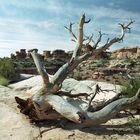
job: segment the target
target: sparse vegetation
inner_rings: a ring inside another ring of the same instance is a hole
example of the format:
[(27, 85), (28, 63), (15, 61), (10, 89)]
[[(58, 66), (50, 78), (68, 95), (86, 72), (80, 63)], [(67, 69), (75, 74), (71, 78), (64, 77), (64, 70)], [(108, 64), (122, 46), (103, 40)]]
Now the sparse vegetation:
[(134, 96), (136, 92), (137, 92), (140, 87), (140, 78), (134, 78), (136, 79), (132, 79), (130, 82), (124, 83), (122, 90), (122, 94), (126, 97), (130, 97)]
[(9, 80), (8, 80), (5, 78), (1, 76), (0, 77), (0, 85), (5, 86), (7, 86), (9, 84)]
[(128, 124), (131, 129), (132, 127), (133, 132), (136, 133), (140, 133), (140, 119), (136, 118), (134, 118), (130, 117), (129, 119), (128, 117), (128, 123), (126, 124)]
[(16, 72), (14, 64), (11, 59), (7, 58), (1, 58), (0, 61), (0, 76), (4, 77), (5, 78), (10, 80), (11, 79), (16, 75)]
[(32, 59), (28, 58), (30, 59), (26, 59), (22, 60), (18, 59), (13, 60), (16, 67), (25, 68), (30, 67), (34, 67), (35, 66)]

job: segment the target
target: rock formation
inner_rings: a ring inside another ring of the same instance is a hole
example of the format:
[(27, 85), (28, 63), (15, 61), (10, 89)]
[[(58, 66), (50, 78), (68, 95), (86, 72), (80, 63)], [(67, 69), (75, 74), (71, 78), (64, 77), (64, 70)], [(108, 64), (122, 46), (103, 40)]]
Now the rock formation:
[[(31, 58), (30, 50), (28, 50), (27, 57), (30, 58)], [(38, 51), (39, 50), (35, 48), (34, 50), (37, 54)]]
[[(57, 49), (58, 50), (54, 50), (51, 54), (51, 51), (45, 50), (42, 52), (44, 53), (39, 55), (42, 56), (43, 59), (45, 60), (49, 58), (50, 59), (54, 59), (52, 60), (58, 59), (62, 59), (60, 58), (65, 59), (67, 59), (71, 57), (72, 53), (72, 51), (69, 51), (68, 53), (63, 50)], [(20, 59), (31, 58), (30, 49), (26, 54), (26, 49), (20, 49), (20, 51), (17, 51), (15, 52), (16, 54), (11, 53), (11, 58), (14, 59)], [(38, 49), (34, 49), (36, 52), (37, 54), (38, 50)]]
[(119, 49), (111, 53), (111, 58), (115, 59), (119, 59), (134, 58), (140, 58), (140, 48), (139, 47), (129, 48), (126, 47), (126, 48)]
[(16, 58), (19, 59), (26, 58), (27, 55), (26, 50), (27, 49), (20, 49), (20, 51), (16, 51)]
[[(113, 59), (120, 59), (133, 58), (131, 59), (136, 58), (140, 58), (140, 49), (139, 47), (127, 48), (129, 47), (126, 47), (119, 49), (112, 52), (108, 52), (104, 51), (100, 53), (97, 56), (96, 54), (96, 59), (103, 58), (107, 58), (111, 57)], [(70, 51), (66, 52), (64, 50), (58, 49), (52, 52), (48, 50), (44, 50), (42, 56), (45, 59), (43, 60), (51, 59), (55, 60), (56, 59), (69, 59), (71, 56), (73, 52), (74, 51)], [(11, 53), (11, 58), (13, 59), (18, 58), (16, 59), (26, 58), (26, 57), (30, 58), (31, 56), (28, 50), (27, 54), (25, 49), (21, 49), (20, 51), (16, 51), (16, 54)], [(38, 51), (38, 49), (34, 49), (36, 50), (37, 53)], [(93, 58), (95, 58), (94, 55)], [(84, 49), (83, 51), (85, 51)]]
[(98, 70), (98, 71), (93, 73), (92, 78), (93, 79), (97, 79), (102, 77), (109, 76), (120, 73), (121, 74), (122, 73), (126, 73), (127, 69), (121, 68), (107, 68), (109, 69), (104, 69)]
[(52, 57), (51, 52), (52, 51), (49, 51), (45, 50), (44, 52), (43, 50), (43, 55), (45, 60)]
[(68, 58), (68, 54), (63, 50), (57, 49), (58, 50), (54, 50), (52, 53), (52, 59), (59, 59), (64, 58)]

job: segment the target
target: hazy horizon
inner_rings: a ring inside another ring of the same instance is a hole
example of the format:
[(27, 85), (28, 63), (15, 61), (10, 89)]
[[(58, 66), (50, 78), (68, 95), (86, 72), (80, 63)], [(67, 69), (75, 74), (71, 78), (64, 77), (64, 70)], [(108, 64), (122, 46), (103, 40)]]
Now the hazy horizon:
[(0, 3), (1, 7), (0, 12), (0, 57), (8, 56), (12, 53), (21, 49), (27, 49), (38, 48), (41, 53), (44, 50), (49, 50), (62, 49), (67, 51), (75, 48), (76, 44), (70, 40), (70, 33), (63, 27), (69, 25), (70, 21), (75, 23), (74, 28), (76, 34), (77, 23), (82, 13), (86, 13), (86, 17), (92, 19), (91, 23), (85, 25), (85, 34), (89, 35), (94, 32), (94, 39), (95, 39), (98, 31), (101, 30), (109, 35), (103, 39), (102, 45), (104, 43), (107, 37), (113, 37), (120, 34), (120, 29), (117, 23), (123, 22), (127, 23), (131, 17), (136, 22), (132, 26), (132, 30), (131, 34), (127, 34), (123, 42), (115, 44), (111, 48), (112, 50), (116, 49), (120, 47), (131, 46), (140, 46), (140, 17), (139, 19), (140, 13), (140, 1), (138, 0), (85, 0), (76, 0), (78, 1), (70, 0), (68, 1), (66, 0), (21, 0), (1, 0)]

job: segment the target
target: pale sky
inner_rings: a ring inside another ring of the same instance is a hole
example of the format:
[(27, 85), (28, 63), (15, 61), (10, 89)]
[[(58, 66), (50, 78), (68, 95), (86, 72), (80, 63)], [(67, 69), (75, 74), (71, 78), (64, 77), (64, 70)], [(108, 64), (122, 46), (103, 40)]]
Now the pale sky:
[(100, 29), (103, 32), (109, 34), (103, 40), (100, 44), (104, 43), (107, 37), (113, 37), (119, 34), (119, 29), (118, 23), (123, 22), (127, 23), (131, 17), (135, 21), (131, 34), (127, 35), (123, 43), (113, 45), (111, 49), (114, 49), (125, 46), (136, 46), (140, 45), (140, 0), (0, 0), (0, 57), (8, 56), (12, 53), (21, 49), (22, 48), (28, 49), (37, 48), (42, 52), (42, 50), (52, 50), (56, 49), (73, 50), (77, 44), (71, 42), (69, 32), (63, 27), (69, 25), (70, 21), (75, 23), (74, 30), (76, 34), (77, 23), (82, 13), (86, 13), (87, 18), (91, 18), (92, 21), (87, 25), (85, 25), (85, 34), (89, 35), (94, 32), (94, 38), (96, 38), (97, 33)]

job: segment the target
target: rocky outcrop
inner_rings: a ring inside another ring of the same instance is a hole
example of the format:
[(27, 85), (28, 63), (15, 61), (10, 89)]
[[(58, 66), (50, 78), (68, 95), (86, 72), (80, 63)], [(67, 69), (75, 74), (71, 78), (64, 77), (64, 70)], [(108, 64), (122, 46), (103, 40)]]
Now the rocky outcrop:
[[(50, 59), (69, 59), (71, 56), (73, 51), (65, 52), (65, 50), (56, 49), (58, 50), (54, 50), (53, 52), (46, 50), (45, 50), (42, 52), (44, 53), (39, 55), (45, 60), (49, 58)], [(11, 58), (14, 59), (20, 59), (31, 58), (30, 49), (26, 54), (26, 49), (20, 49), (20, 51), (16, 51), (15, 54), (11, 53)], [(37, 54), (38, 50), (38, 49), (34, 49), (34, 50)]]
[(43, 55), (45, 60), (52, 57), (51, 52), (52, 51), (49, 51), (45, 50), (44, 52), (43, 50)]
[(135, 47), (133, 48), (123, 48), (115, 51), (111, 53), (111, 58), (116, 59), (120, 59), (133, 58), (140, 58), (140, 48), (139, 47)]
[(109, 68), (107, 69), (103, 69), (96, 71), (98, 72), (93, 73), (92, 78), (92, 79), (96, 79), (107, 76), (111, 76), (115, 74), (120, 74), (118, 73), (123, 74), (127, 72), (127, 69), (121, 68)]
[(26, 58), (27, 54), (25, 49), (20, 49), (20, 51), (16, 51), (16, 58), (19, 59)]
[(52, 53), (52, 59), (59, 59), (64, 58), (68, 58), (68, 54), (63, 50), (54, 50)]
[[(31, 58), (30, 50), (28, 50), (27, 55), (28, 58)], [(34, 48), (36, 49), (32, 49), (37, 53), (38, 53), (38, 49)]]
[[(134, 58), (140, 58), (140, 47), (136, 47), (130, 48), (127, 47), (123, 48), (116, 50), (112, 52), (108, 52), (106, 51), (102, 52), (99, 54), (95, 56), (93, 55), (92, 59), (107, 58), (119, 59)], [(72, 55), (73, 51), (64, 52), (66, 51), (59, 49), (57, 49), (52, 52), (47, 50), (44, 50), (42, 55), (41, 55), (46, 61), (49, 57), (49, 59), (54, 59), (52, 60), (59, 59), (65, 59), (69, 60)], [(11, 58), (15, 59), (15, 58), (19, 59), (29, 57), (31, 57), (30, 53), (28, 51), (27, 54), (25, 49), (21, 49), (20, 51), (16, 51), (16, 54), (11, 53)], [(89, 51), (84, 48), (83, 47), (83, 52), (87, 51)], [(37, 51), (35, 52), (38, 52), (38, 49), (33, 49)]]

